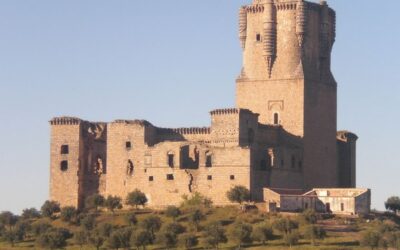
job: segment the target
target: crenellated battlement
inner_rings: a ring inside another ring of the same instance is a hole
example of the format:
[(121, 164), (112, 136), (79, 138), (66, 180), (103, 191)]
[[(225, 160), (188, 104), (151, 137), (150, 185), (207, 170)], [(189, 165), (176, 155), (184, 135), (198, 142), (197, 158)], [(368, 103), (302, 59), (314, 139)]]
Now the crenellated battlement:
[(78, 125), (85, 121), (75, 117), (70, 117), (64, 116), (62, 117), (56, 117), (49, 121), (51, 125)]
[(247, 109), (231, 108), (226, 108), (224, 109), (216, 109), (210, 112), (210, 113), (212, 116), (217, 115), (227, 115), (243, 113), (253, 114), (258, 115)]
[(249, 13), (263, 13), (265, 8), (264, 7), (263, 5), (258, 4), (256, 5), (250, 5), (245, 7), (245, 8), (248, 14)]
[(176, 133), (184, 135), (209, 134), (211, 133), (211, 128), (209, 127), (189, 127), (187, 128), (157, 128), (157, 132), (160, 134), (164, 135), (165, 134), (169, 134)]

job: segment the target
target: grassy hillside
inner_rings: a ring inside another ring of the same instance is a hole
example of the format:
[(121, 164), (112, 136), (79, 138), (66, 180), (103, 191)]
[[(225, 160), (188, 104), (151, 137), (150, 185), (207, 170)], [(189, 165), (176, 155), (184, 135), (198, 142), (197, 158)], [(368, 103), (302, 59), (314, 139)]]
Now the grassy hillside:
[[(101, 234), (104, 241), (100, 249), (112, 249), (113, 233), (127, 231), (131, 234), (143, 230), (146, 218), (160, 217), (162, 225), (160, 231), (156, 230), (154, 242), (150, 244), (145, 249), (167, 249), (167, 244), (171, 243), (168, 249), (183, 249), (181, 232), (177, 233), (174, 245), (174, 239), (165, 240), (172, 230), (164, 228), (174, 222), (184, 227), (185, 235), (190, 234), (196, 237), (199, 244), (190, 249), (202, 249), (207, 248), (215, 250), (216, 246), (211, 246), (205, 241), (209, 235), (205, 235), (209, 229), (209, 225), (217, 222), (222, 232), (227, 237), (227, 242), (219, 244), (218, 249), (238, 249), (238, 235), (246, 233), (241, 225), (251, 226), (252, 231), (251, 238), (245, 239), (242, 248), (255, 250), (268, 249), (288, 249), (289, 247), (283, 231), (278, 222), (292, 221), (294, 224), (287, 234), (294, 234), (298, 241), (294, 240), (291, 249), (372, 249), (368, 247), (361, 247), (360, 242), (366, 233), (370, 231), (376, 231), (380, 233), (379, 240), (382, 247), (389, 244), (389, 235), (396, 235), (399, 229), (399, 218), (393, 215), (373, 214), (367, 218), (322, 216), (311, 213), (305, 214), (266, 214), (255, 209), (244, 212), (237, 207), (211, 208), (200, 205), (194, 206), (190, 205), (179, 208), (180, 214), (175, 219), (168, 217), (165, 211), (137, 210), (126, 210), (113, 213), (105, 211), (87, 211), (74, 216), (69, 222), (62, 220), (58, 214), (53, 218), (40, 217), (42, 218), (26, 219), (28, 227), (24, 239), (17, 241), (13, 248), (5, 235), (7, 230), (13, 230), (4, 227), (0, 244), (0, 249), (44, 249), (38, 245), (38, 238), (50, 229), (45, 230), (35, 235), (38, 225), (48, 224), (55, 228), (66, 228), (70, 233), (67, 240), (67, 245), (62, 249), (97, 249), (87, 242), (80, 247), (77, 243), (77, 238), (72, 236), (78, 232), (85, 232), (83, 239), (85, 241), (107, 224), (112, 225), (111, 234)], [(254, 238), (254, 232), (261, 224), (272, 230), (273, 235), (267, 240), (265, 246)], [(326, 232), (326, 236), (320, 239), (315, 239), (314, 245), (307, 235), (306, 228), (312, 226)], [(126, 218), (133, 215), (138, 222), (129, 223)], [(195, 212), (200, 213), (198, 226), (194, 221)], [(132, 245), (131, 248), (122, 247), (118, 249), (137, 249)], [(317, 221), (312, 220), (316, 216)], [(113, 238), (123, 237), (119, 235)]]

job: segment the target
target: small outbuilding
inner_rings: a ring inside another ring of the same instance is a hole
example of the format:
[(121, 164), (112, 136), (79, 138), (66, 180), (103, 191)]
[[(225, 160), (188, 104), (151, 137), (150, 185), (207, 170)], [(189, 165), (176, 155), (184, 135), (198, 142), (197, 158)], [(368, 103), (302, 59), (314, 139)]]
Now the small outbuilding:
[(266, 203), (267, 211), (298, 212), (308, 209), (313, 209), (318, 212), (349, 215), (354, 215), (367, 214), (370, 212), (371, 196), (371, 192), (369, 189), (355, 188), (316, 188), (305, 193), (301, 190), (293, 189), (264, 188), (264, 200)]

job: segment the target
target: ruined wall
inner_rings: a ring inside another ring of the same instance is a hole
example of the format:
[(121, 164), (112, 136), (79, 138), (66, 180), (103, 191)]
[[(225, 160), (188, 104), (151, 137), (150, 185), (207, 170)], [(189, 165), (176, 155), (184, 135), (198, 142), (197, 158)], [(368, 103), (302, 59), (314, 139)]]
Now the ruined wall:
[[(173, 204), (178, 205), (182, 200), (182, 195), (189, 195), (195, 192), (200, 192), (213, 200), (217, 204), (229, 204), (225, 194), (233, 185), (243, 185), (249, 187), (250, 177), (250, 155), (249, 150), (236, 147), (213, 147), (202, 142), (179, 140), (164, 141), (150, 146), (144, 140), (145, 131), (151, 127), (133, 123), (113, 123), (108, 125), (108, 147), (107, 154), (108, 160), (107, 193), (125, 198), (128, 193), (136, 189), (143, 191), (149, 199), (149, 206), (160, 207)], [(126, 141), (131, 143), (131, 148), (126, 148)], [(209, 134), (204, 134), (204, 138), (208, 138)], [(198, 141), (203, 141), (202, 137), (198, 137)]]

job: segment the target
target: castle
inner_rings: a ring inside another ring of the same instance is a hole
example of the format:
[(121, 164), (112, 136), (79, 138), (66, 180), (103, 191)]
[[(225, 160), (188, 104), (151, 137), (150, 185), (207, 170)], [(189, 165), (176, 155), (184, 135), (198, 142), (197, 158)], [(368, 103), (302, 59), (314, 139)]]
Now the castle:
[(335, 41), (335, 11), (330, 8), (325, 1), (314, 3), (301, 0), (253, 0), (252, 4), (239, 8), (239, 38), (243, 53), (243, 66), (236, 83), (236, 108), (211, 110), (211, 126), (199, 128), (161, 128), (143, 120), (118, 120), (108, 123), (87, 121), (72, 117), (59, 117), (51, 119), (51, 161), (50, 198), (59, 202), (64, 206), (69, 205), (81, 207), (85, 198), (93, 194), (116, 195), (125, 198), (129, 192), (138, 189), (145, 193), (152, 208), (181, 203), (182, 196), (198, 192), (211, 199), (217, 205), (229, 204), (225, 194), (232, 186), (241, 185), (250, 189), (252, 201), (265, 202), (264, 189), (269, 188), (310, 190), (314, 188), (352, 188), (356, 186), (356, 164), (355, 159), (357, 135), (344, 131), (337, 132), (337, 84), (330, 70), (332, 47)]

